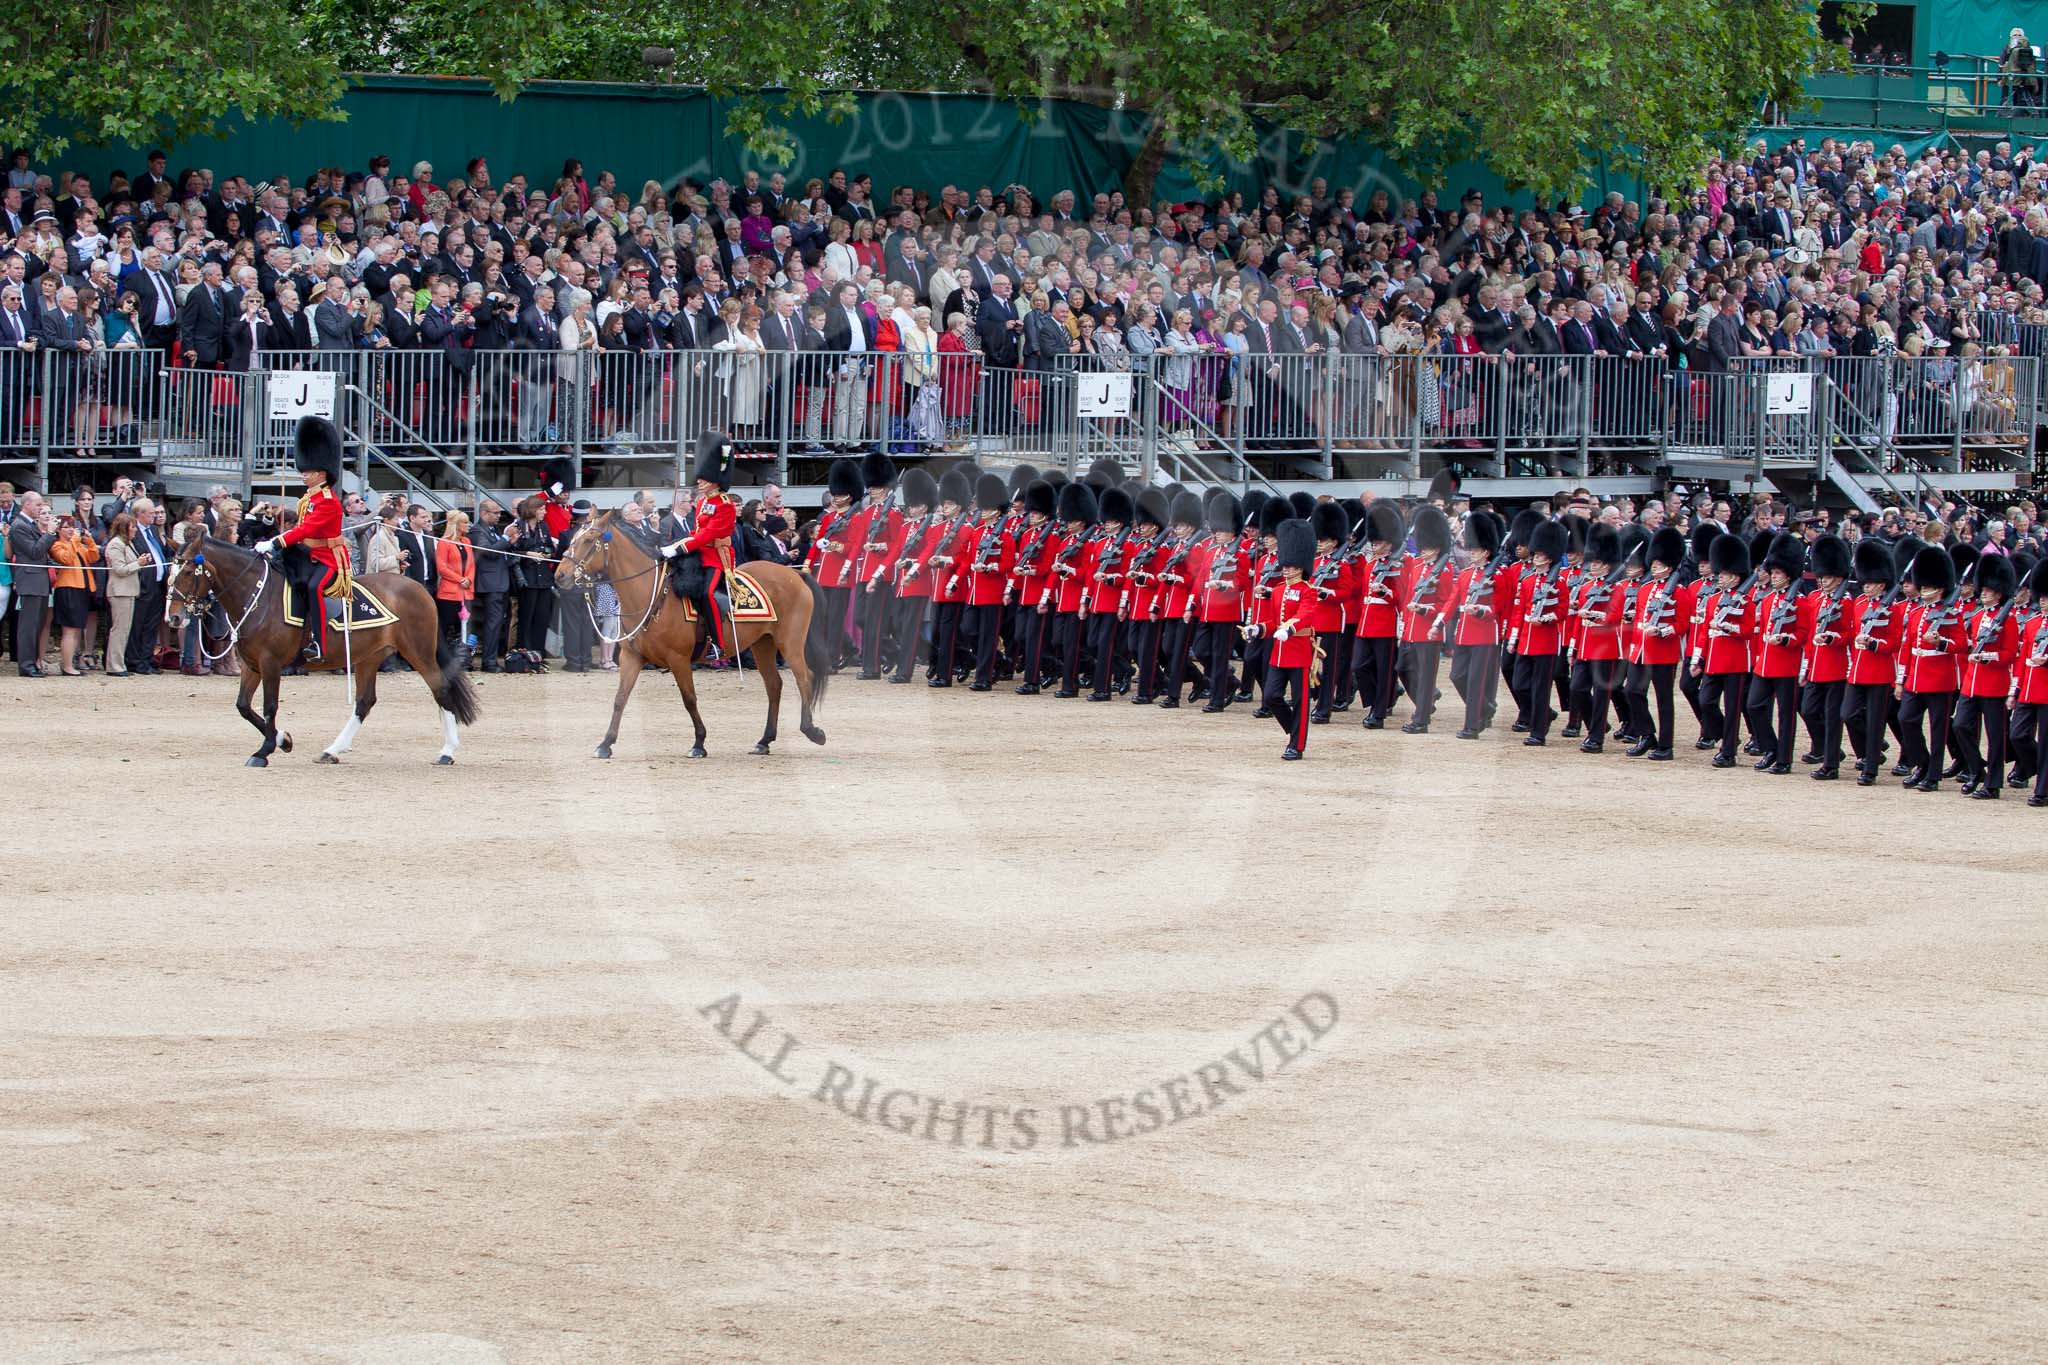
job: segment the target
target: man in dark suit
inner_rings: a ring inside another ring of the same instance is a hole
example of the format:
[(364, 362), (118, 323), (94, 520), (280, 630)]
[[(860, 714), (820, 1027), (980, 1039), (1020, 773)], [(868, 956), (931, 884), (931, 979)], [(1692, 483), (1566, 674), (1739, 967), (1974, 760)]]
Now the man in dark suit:
[(520, 443), (529, 447), (545, 444), (560, 356), (559, 328), (553, 315), (554, 290), (544, 283), (537, 288), (530, 303), (520, 311), (513, 339), (514, 349), (529, 353), (521, 359), (517, 376), (518, 388), (517, 433)]
[(38, 367), (38, 333), (23, 305), (24, 291), (20, 285), (8, 281), (0, 289), (0, 451), (16, 450), (28, 442), (24, 423), (34, 389)]
[(987, 387), (990, 419), (998, 431), (1008, 431), (1016, 413), (1016, 369), (1022, 356), (1024, 324), (1012, 298), (1012, 285), (1008, 275), (997, 273), (992, 276), (991, 291), (980, 304), (975, 326), (981, 338), (985, 366), (983, 382)]
[(781, 442), (790, 430), (794, 414), (794, 391), (795, 357), (800, 347), (802, 326), (796, 313), (797, 299), (796, 291), (785, 289), (774, 292), (759, 328), (759, 337), (767, 353), (763, 399), (767, 439)]
[(135, 519), (134, 546), (139, 566), (137, 599), (124, 661), (129, 671), (145, 675), (159, 672), (153, 661), (164, 614), (168, 585), (172, 572), (172, 553), (162, 531), (163, 511), (155, 500), (144, 498), (131, 503), (129, 510)]
[(867, 364), (863, 354), (873, 348), (873, 325), (859, 306), (860, 288), (849, 281), (838, 286), (834, 303), (825, 316), (826, 351), (844, 354), (846, 358), (836, 360), (833, 370), (832, 445), (850, 447), (862, 444), (867, 435)]
[(498, 673), (504, 652), (508, 602), (511, 589), (511, 544), (501, 530), (506, 517), (501, 504), (487, 497), (481, 503), (469, 536), (475, 552), (475, 625), (482, 671)]
[[(269, 309), (275, 346), (282, 350), (303, 351), (314, 349), (311, 319), (302, 306), (296, 286), (289, 281), (284, 281), (279, 284), (276, 298)], [(302, 359), (294, 365), (302, 364)]]
[(70, 443), (79, 363), (94, 350), (94, 344), (79, 312), (77, 290), (66, 284), (57, 291), (57, 308), (43, 316), (38, 349), (51, 355), (47, 377), (49, 386), (45, 406), (54, 434), (59, 433), (66, 444)]
[(469, 310), (455, 306), (453, 286), (447, 279), (436, 279), (431, 293), (432, 303), (420, 320), (419, 337), (421, 348), (440, 351), (443, 364), (422, 367), (427, 391), (423, 406), (426, 439), (439, 445), (449, 441), (454, 431), (455, 399), (465, 388), (472, 357), (466, 345), (474, 330), (474, 320)]
[(188, 293), (179, 308), (177, 325), (181, 354), (188, 358), (185, 363), (206, 369), (219, 369), (223, 357), (225, 332), (231, 315), (227, 310), (227, 297), (218, 263), (208, 262), (202, 268), (202, 279)]
[(346, 282), (338, 275), (329, 277), (323, 294), (313, 310), (313, 340), (317, 350), (334, 353), (333, 366), (338, 369), (346, 356), (352, 355), (357, 346), (359, 323), (349, 306)]
[(400, 529), (397, 536), (400, 548), (400, 568), (403, 575), (416, 581), (432, 595), (438, 580), (431, 514), (425, 506), (416, 503), (407, 506), (405, 526)]

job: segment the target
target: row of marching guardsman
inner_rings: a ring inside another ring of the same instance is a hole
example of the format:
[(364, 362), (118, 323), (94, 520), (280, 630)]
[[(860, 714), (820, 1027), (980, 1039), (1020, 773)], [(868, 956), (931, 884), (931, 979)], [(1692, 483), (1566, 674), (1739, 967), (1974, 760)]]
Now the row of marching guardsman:
[(2033, 780), (2035, 805), (2048, 794), (2040, 753), (2048, 738), (2048, 644), (2037, 603), (2048, 594), (2048, 568), (1908, 542), (1846, 541), (1762, 534), (1752, 543), (1705, 525), (1687, 536), (1521, 512), (1510, 525), (1482, 509), (1451, 523), (1438, 505), (1452, 490), (1441, 486), (1409, 518), (1392, 502), (1325, 501), (1134, 486), (1104, 460), (1077, 483), (1019, 466), (1007, 481), (963, 463), (939, 479), (876, 456), (837, 463), (810, 565), (842, 620), (858, 623), (862, 677), (908, 683), (923, 656), (929, 686), (986, 690), (1014, 676), (1022, 695), (1113, 697), (1177, 710), (1185, 694), (1211, 714), (1260, 694), (1256, 713), (1283, 726), (1286, 759), (1305, 753), (1310, 729), (1359, 702), (1365, 728), (1384, 728), (1401, 691), (1414, 701), (1404, 734), (1430, 731), (1445, 663), (1464, 710), (1458, 738), (1475, 739), (1493, 724), (1500, 684), (1506, 683), (1526, 745), (1543, 746), (1560, 712), (1583, 753), (1604, 753), (1610, 727), (1631, 758), (1672, 759), (1675, 691), (1685, 696), (1716, 767), (1733, 767), (1739, 744), (1762, 772), (1790, 774), (1801, 720), (1816, 780), (1839, 778), (1845, 737), (1864, 785), (1874, 784), (1895, 738), (1902, 759), (1893, 771), (1922, 792), (1960, 775), (1969, 794), (1992, 800), (2005, 784)]

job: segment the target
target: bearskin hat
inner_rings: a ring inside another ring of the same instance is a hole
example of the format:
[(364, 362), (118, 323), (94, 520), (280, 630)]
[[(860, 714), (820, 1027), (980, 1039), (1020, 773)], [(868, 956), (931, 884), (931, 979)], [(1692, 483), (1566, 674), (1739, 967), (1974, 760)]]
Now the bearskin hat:
[(1809, 548), (1811, 570), (1816, 578), (1825, 577), (1849, 579), (1852, 568), (1852, 559), (1849, 544), (1839, 536), (1831, 534), (1819, 537)]
[(1661, 526), (1650, 538), (1645, 554), (1646, 563), (1662, 563), (1675, 572), (1686, 558), (1687, 542), (1685, 535), (1672, 525)]
[(1588, 519), (1580, 516), (1572, 515), (1560, 519), (1567, 532), (1567, 553), (1583, 555), (1586, 548), (1588, 532), (1591, 524)]
[(1440, 470), (1433, 476), (1425, 498), (1426, 503), (1440, 501), (1446, 504), (1453, 500), (1460, 486), (1460, 480), (1449, 468)]
[(1078, 522), (1087, 525), (1095, 525), (1099, 519), (1098, 502), (1093, 488), (1085, 482), (1069, 482), (1058, 489), (1057, 518), (1062, 524)]
[(1528, 544), (1531, 557), (1542, 556), (1554, 565), (1564, 557), (1568, 546), (1568, 532), (1562, 523), (1552, 520), (1543, 520), (1528, 534)]
[(1466, 517), (1463, 537), (1465, 547), (1490, 557), (1498, 553), (1501, 546), (1501, 533), (1499, 525), (1490, 514), (1475, 511)]
[(1240, 501), (1242, 524), (1255, 527), (1258, 514), (1263, 505), (1272, 496), (1265, 489), (1253, 488), (1247, 491)]
[(1544, 519), (1542, 514), (1531, 508), (1525, 508), (1515, 514), (1509, 526), (1503, 543), (1511, 547), (1519, 548), (1527, 545), (1529, 536)]
[(2033, 594), (2033, 600), (2038, 604), (2048, 601), (2048, 557), (2044, 557), (2027, 571), (2021, 581)]
[(1603, 523), (1591, 523), (1588, 528), (1583, 549), (1584, 560), (1589, 563), (1598, 562), (1612, 567), (1619, 564), (1622, 558), (1621, 537), (1616, 529)]
[(1040, 477), (1036, 468), (1028, 464), (1019, 464), (1011, 469), (1008, 476), (1008, 488), (1013, 501), (1020, 497), (1033, 481)]
[(850, 458), (834, 459), (828, 470), (827, 489), (832, 496), (853, 499), (861, 496), (863, 488), (859, 466)]
[(1310, 519), (1317, 504), (1314, 495), (1302, 490), (1298, 490), (1287, 495), (1287, 500), (1293, 516), (1300, 519)]
[(1916, 555), (1913, 564), (1913, 580), (1916, 588), (1924, 590), (1931, 588), (1944, 595), (1954, 592), (1957, 582), (1956, 567), (1945, 549), (1939, 546), (1927, 546)]
[(977, 481), (974, 494), (976, 506), (983, 512), (1002, 511), (1008, 507), (1011, 493), (1005, 480), (995, 474), (985, 473)]
[(1978, 565), (1980, 558), (1979, 552), (1974, 546), (1964, 543), (1956, 543), (1946, 548), (1957, 572), (1957, 581), (1964, 583), (1971, 581), (1970, 573)]
[(340, 432), (333, 422), (325, 418), (308, 416), (300, 419), (295, 430), (295, 469), (304, 472), (320, 471), (326, 475), (326, 487), (337, 488), (341, 477), (343, 454)]
[(1169, 504), (1169, 524), (1198, 528), (1204, 525), (1204, 514), (1202, 500), (1194, 492), (1184, 489), (1173, 495)]
[(1238, 501), (1234, 495), (1220, 488), (1213, 491), (1204, 506), (1203, 527), (1211, 533), (1224, 532), (1234, 533), (1240, 529), (1243, 519)]
[(963, 508), (971, 502), (973, 495), (973, 485), (968, 475), (957, 466), (946, 471), (938, 483), (938, 499), (940, 503), (951, 503)]
[(1424, 505), (1416, 513), (1411, 531), (1418, 549), (1441, 553), (1449, 550), (1451, 543), (1451, 528), (1447, 517), (1442, 510), (1432, 505)]
[[(559, 456), (550, 459), (543, 465), (540, 486), (544, 492), (559, 496), (575, 488), (577, 483), (577, 462), (569, 457)], [(705, 446), (704, 439), (700, 436), (698, 447), (698, 455), (700, 464)]]
[(905, 507), (922, 507), (928, 509), (936, 508), (939, 498), (938, 483), (928, 471), (920, 467), (912, 467), (904, 471), (899, 484), (900, 499)]
[(1366, 506), (1361, 499), (1353, 497), (1340, 500), (1339, 506), (1343, 509), (1347, 522), (1348, 531), (1355, 531), (1366, 519)]
[(1390, 500), (1377, 500), (1368, 507), (1369, 529), (1367, 533), (1368, 542), (1383, 542), (1398, 547), (1406, 537), (1406, 527), (1400, 509)]
[(1327, 540), (1342, 543), (1347, 537), (1350, 529), (1341, 507), (1333, 502), (1316, 504), (1309, 519), (1317, 542)]
[(1783, 572), (1789, 580), (1797, 581), (1803, 575), (1807, 556), (1806, 547), (1798, 536), (1790, 533), (1779, 533), (1774, 538), (1767, 549), (1763, 564), (1765, 571), (1776, 570)]
[(1752, 567), (1762, 567), (1766, 564), (1771, 548), (1779, 535), (1784, 533), (1769, 529), (1762, 529), (1752, 534), (1748, 539), (1749, 562)]
[(1631, 562), (1641, 566), (1644, 562), (1644, 556), (1649, 536), (1639, 525), (1629, 524), (1621, 527), (1617, 535), (1618, 545), (1618, 552), (1622, 557), (1622, 562)]
[(1186, 486), (1178, 481), (1169, 481), (1161, 490), (1167, 498), (1171, 507), (1173, 500), (1190, 491)]
[[(734, 448), (729, 436), (721, 430), (708, 429), (699, 435), (695, 462), (692, 474), (693, 481), (707, 481), (715, 483), (720, 489), (730, 489), (735, 462)], [(852, 495), (857, 496), (860, 490), (856, 485)]]
[(1750, 549), (1740, 536), (1728, 534), (1716, 537), (1710, 544), (1708, 551), (1708, 563), (1711, 573), (1717, 577), (1724, 574), (1732, 574), (1740, 578), (1748, 575), (1751, 566)]
[(1096, 487), (1098, 491), (1115, 488), (1120, 485), (1124, 477), (1123, 468), (1116, 462), (1103, 457), (1093, 461), (1084, 477), (1084, 481)]
[(1056, 512), (1057, 497), (1054, 486), (1042, 479), (1034, 478), (1023, 487), (1022, 495), (1027, 513), (1036, 513), (1049, 518)]
[(1280, 524), (1291, 516), (1291, 508), (1286, 498), (1270, 497), (1259, 505), (1257, 512), (1257, 529), (1261, 536), (1275, 535)]
[(1896, 581), (1897, 574), (1891, 549), (1875, 538), (1864, 538), (1856, 543), (1853, 558), (1853, 570), (1858, 581), (1866, 584), (1875, 582), (1890, 586)]
[(1293, 567), (1305, 573), (1312, 569), (1316, 556), (1316, 540), (1314, 528), (1307, 519), (1290, 517), (1281, 521), (1274, 530), (1277, 540), (1277, 561), (1281, 567)]
[(1146, 489), (1136, 497), (1136, 524), (1147, 525), (1162, 529), (1167, 525), (1169, 507), (1167, 497), (1159, 489)]
[(1913, 579), (1913, 567), (1921, 550), (1927, 548), (1926, 542), (1916, 537), (1907, 536), (1895, 543), (1891, 550), (1893, 561), (1893, 582), (1905, 582)]
[(1982, 592), (1987, 589), (1998, 594), (2001, 602), (2011, 599), (2017, 585), (2018, 577), (2015, 569), (2007, 555), (1980, 555), (1975, 565), (1978, 590)]
[(861, 474), (863, 487), (867, 489), (886, 488), (894, 482), (897, 476), (896, 464), (885, 451), (875, 450), (867, 453), (861, 461)]
[(1709, 562), (1710, 547), (1724, 532), (1717, 526), (1710, 523), (1703, 523), (1694, 527), (1689, 536), (1688, 541), (1692, 559), (1696, 566), (1706, 566)]
[(1116, 523), (1127, 527), (1131, 525), (1136, 511), (1135, 503), (1130, 494), (1118, 487), (1109, 487), (1101, 491), (1098, 504), (1101, 520), (1106, 523)]
[(1040, 477), (1057, 489), (1071, 481), (1069, 477), (1064, 471), (1057, 469), (1051, 469), (1044, 472)]

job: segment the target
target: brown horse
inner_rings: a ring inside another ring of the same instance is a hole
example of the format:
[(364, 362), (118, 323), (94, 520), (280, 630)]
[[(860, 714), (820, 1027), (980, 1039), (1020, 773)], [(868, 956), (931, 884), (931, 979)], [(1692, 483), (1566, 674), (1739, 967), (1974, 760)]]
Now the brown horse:
[[(236, 710), (264, 736), (260, 748), (247, 760), (247, 767), (266, 767), (272, 751), (291, 752), (292, 739), (275, 728), (281, 670), (298, 658), (304, 631), (285, 620), (286, 580), (272, 559), (210, 536), (189, 539), (178, 555), (167, 596), (200, 618), (215, 604), (228, 619), (230, 641), (243, 666)], [(315, 761), (333, 765), (348, 750), (374, 703), (379, 665), (396, 653), (424, 679), (442, 712), (444, 744), (435, 763), (452, 765), (458, 743), (457, 726), (473, 724), (480, 712), (473, 689), (440, 639), (435, 601), (421, 585), (399, 574), (374, 574), (357, 579), (398, 616), (394, 623), (351, 630), (345, 644), (339, 625), (330, 623), (328, 657), (307, 667), (316, 673), (354, 668), (355, 706), (340, 735)], [(249, 704), (259, 682), (264, 694), (261, 714)]]
[[(594, 755), (610, 759), (629, 696), (645, 664), (670, 669), (695, 727), (691, 757), (704, 758), (706, 729), (698, 709), (692, 666), (701, 623), (686, 615), (683, 603), (669, 587), (669, 566), (612, 512), (603, 513), (571, 541), (556, 572), (558, 586), (587, 590), (599, 576), (609, 579), (619, 600), (621, 624), (632, 623), (619, 640), (619, 678), (609, 727)], [(788, 663), (799, 693), (802, 733), (815, 744), (825, 744), (826, 733), (814, 723), (814, 712), (821, 705), (829, 677), (829, 637), (821, 592), (810, 578), (787, 567), (762, 560), (742, 566), (766, 594), (775, 612), (775, 622), (736, 622), (734, 630), (736, 649), (750, 650), (768, 698), (767, 726), (752, 752), (766, 756), (775, 740), (782, 686), (777, 663), (778, 654)], [(586, 600), (567, 603), (564, 610), (589, 610)]]

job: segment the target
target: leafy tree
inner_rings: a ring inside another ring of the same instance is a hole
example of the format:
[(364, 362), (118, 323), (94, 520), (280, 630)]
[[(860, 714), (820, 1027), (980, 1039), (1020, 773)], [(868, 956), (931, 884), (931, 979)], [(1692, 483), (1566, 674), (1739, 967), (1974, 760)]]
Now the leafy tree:
[(26, 147), (39, 158), (57, 154), (73, 142), (176, 140), (215, 131), (223, 117), (237, 108), (252, 118), (285, 118), (296, 122), (333, 116), (344, 82), (340, 72), (320, 53), (302, 46), (298, 29), (261, 6), (152, 0), (14, 0), (0, 24), (5, 57), (0, 57), (0, 142)]

